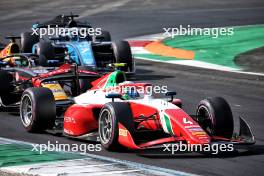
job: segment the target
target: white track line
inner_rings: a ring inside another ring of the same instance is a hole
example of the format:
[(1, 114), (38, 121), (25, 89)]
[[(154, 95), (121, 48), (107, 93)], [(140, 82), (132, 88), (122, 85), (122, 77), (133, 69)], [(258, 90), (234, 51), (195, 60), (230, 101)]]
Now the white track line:
[(126, 40), (130, 41), (128, 40), (134, 41), (132, 40), (139, 41), (156, 41), (164, 39), (164, 38), (167, 36), (163, 35), (163, 33), (159, 33), (157, 34), (153, 34), (141, 36), (132, 38), (127, 38)]
[(146, 60), (150, 60), (150, 61), (163, 63), (172, 64), (182, 65), (194, 67), (209, 69), (214, 70), (230, 72), (235, 73), (251, 75), (260, 76), (264, 76), (264, 73), (250, 72), (246, 72), (239, 69), (232, 68), (218, 65), (205, 62), (192, 60), (180, 60), (170, 61), (166, 61), (151, 59), (143, 57), (136, 57), (136, 59)]
[(137, 54), (151, 54), (151, 52), (150, 52), (145, 49), (143, 48), (145, 47), (131, 47), (131, 49), (132, 53)]
[[(147, 165), (139, 163), (107, 157), (97, 155), (88, 153), (84, 155), (88, 158), (59, 161), (54, 161), (42, 163), (26, 165), (17, 166), (3, 167), (1, 169), (8, 172), (17, 173), (37, 174), (41, 176), (61, 176), (59, 175), (72, 176), (97, 175), (142, 175), (165, 175), (170, 176), (174, 175), (179, 176), (194, 176), (194, 174), (173, 170), (154, 166)], [(0, 142), (4, 143), (8, 143), (23, 144), (32, 145), (33, 143), (19, 141), (10, 139), (2, 138), (0, 136)]]
[[(155, 62), (159, 62), (173, 64), (189, 66), (215, 70), (230, 72), (242, 74), (253, 75), (260, 76), (264, 76), (264, 73), (253, 72), (243, 71), (243, 70), (230, 67), (224, 66), (219, 65), (201, 61), (193, 60), (181, 60), (169, 61), (165, 61), (147, 58), (145, 57), (134, 57), (137, 59), (154, 61)], [(166, 38), (167, 37), (162, 34), (164, 33), (157, 33), (159, 34), (154, 34), (142, 36), (131, 38), (126, 39), (126, 40), (130, 41), (153, 41), (162, 40)], [(135, 54), (153, 54), (142, 47), (133, 47), (132, 45), (132, 53)], [(253, 26), (251, 25), (246, 25), (249, 26)], [(245, 26), (240, 26), (243, 27), (247, 27)]]

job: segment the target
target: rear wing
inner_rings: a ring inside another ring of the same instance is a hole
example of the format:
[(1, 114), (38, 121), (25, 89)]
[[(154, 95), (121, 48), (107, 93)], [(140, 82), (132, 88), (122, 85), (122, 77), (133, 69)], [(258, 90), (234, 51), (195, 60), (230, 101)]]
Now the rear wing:
[(62, 15), (64, 14), (56, 16), (54, 19), (41, 23), (39, 23), (33, 24), (33, 28), (40, 28), (57, 27), (79, 27), (88, 28), (92, 28), (91, 24), (87, 22), (83, 21), (76, 20), (73, 18), (79, 17), (79, 15), (69, 14), (71, 15)]

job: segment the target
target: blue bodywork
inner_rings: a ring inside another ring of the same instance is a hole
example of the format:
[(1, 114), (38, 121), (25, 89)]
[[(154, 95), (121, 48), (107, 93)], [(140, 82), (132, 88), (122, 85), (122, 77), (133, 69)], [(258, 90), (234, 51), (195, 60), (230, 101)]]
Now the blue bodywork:
[[(76, 63), (80, 66), (85, 66), (96, 67), (96, 63), (93, 52), (91, 43), (93, 43), (90, 41), (85, 40), (81, 41), (70, 41), (68, 42), (64, 41), (56, 42), (55, 45), (60, 45), (66, 47), (68, 51), (71, 61), (72, 62)], [(35, 44), (32, 49), (32, 53), (37, 55), (36, 50), (37, 44)], [(56, 62), (56, 60), (52, 60), (52, 58), (48, 58), (48, 62)]]
[(96, 66), (96, 64), (93, 53), (91, 43), (90, 41), (85, 41), (79, 42), (75, 41), (77, 42), (72, 42), (66, 43), (66, 46), (71, 59), (76, 63), (79, 65), (90, 66)]

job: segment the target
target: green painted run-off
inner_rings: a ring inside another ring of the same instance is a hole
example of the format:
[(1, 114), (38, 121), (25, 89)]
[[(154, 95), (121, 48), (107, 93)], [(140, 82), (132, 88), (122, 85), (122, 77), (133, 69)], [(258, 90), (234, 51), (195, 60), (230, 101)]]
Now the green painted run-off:
[[(163, 41), (164, 44), (171, 47), (195, 51), (195, 56), (194, 60), (225, 66), (233, 68), (239, 68), (234, 61), (235, 56), (250, 50), (264, 46), (264, 25), (251, 25), (249, 26), (241, 26), (233, 27), (234, 34), (229, 36), (219, 35), (218, 38), (213, 38), (213, 36), (190, 35), (182, 36), (177, 36), (173, 38), (168, 38)], [(172, 57), (167, 57), (155, 54), (149, 53), (151, 54), (135, 54), (136, 57), (140, 57), (153, 60), (164, 61), (181, 60), (183, 59)]]
[(229, 35), (222, 35), (217, 38), (212, 38), (212, 36), (178, 36), (173, 39), (169, 38), (164, 40), (164, 44), (171, 47), (184, 49), (191, 50), (195, 52), (195, 60), (202, 61), (219, 65), (237, 68), (239, 67), (234, 63), (234, 59), (237, 55), (253, 49), (258, 48), (264, 46), (264, 25), (252, 25), (250, 26), (242, 26), (234, 27), (234, 31), (233, 35), (227, 36)]
[(83, 158), (86, 157), (78, 154), (65, 153), (59, 152), (44, 152), (41, 154), (35, 151), (31, 151), (34, 147), (30, 145), (20, 144), (2, 144), (4, 145), (0, 145), (0, 167), (12, 166), (29, 164), (45, 162), (52, 161), (75, 159)]

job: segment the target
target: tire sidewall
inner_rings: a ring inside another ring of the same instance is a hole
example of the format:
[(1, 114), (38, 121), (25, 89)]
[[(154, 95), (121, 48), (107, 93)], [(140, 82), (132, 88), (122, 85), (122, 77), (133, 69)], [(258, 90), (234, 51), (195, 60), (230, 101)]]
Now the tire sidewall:
[(27, 53), (31, 53), (32, 51), (33, 45), (39, 42), (39, 36), (35, 35), (31, 35), (33, 34), (30, 32), (23, 32), (25, 33), (21, 33), (21, 46), (22, 52)]
[(44, 88), (27, 88), (22, 95), (20, 107), (20, 111), (21, 121), (23, 117), (22, 109), (23, 107), (23, 100), (26, 96), (27, 97), (29, 98), (32, 104), (32, 119), (31, 123), (27, 126), (23, 125), (26, 129), (27, 131), (32, 132), (39, 132), (47, 129), (53, 127), (56, 116), (56, 107), (54, 97), (50, 89)]
[(215, 117), (216, 118), (214, 109), (211, 103), (206, 99), (205, 100), (201, 100), (199, 104), (197, 109), (197, 113), (198, 115), (198, 110), (199, 112), (200, 108), (204, 108), (209, 113), (209, 117), (212, 123), (213, 127), (215, 127), (216, 121)]
[[(135, 127), (134, 126), (134, 122), (132, 113), (130, 107), (129, 103), (121, 102), (109, 102), (108, 104), (107, 102), (101, 110), (99, 117), (99, 126), (100, 124), (100, 123), (104, 109), (108, 109), (111, 114), (112, 130), (111, 139), (105, 144), (101, 142), (102, 146), (106, 149), (111, 151), (115, 151), (124, 149), (124, 147), (120, 145), (118, 141), (119, 135), (119, 123), (123, 125), (129, 132), (132, 136), (133, 137)], [(99, 128), (99, 137), (101, 141), (101, 136), (100, 131), (101, 131)], [(98, 127), (101, 128), (101, 126)]]
[[(108, 110), (111, 114), (112, 131), (110, 140), (106, 143), (101, 142), (101, 145), (102, 144), (104, 148), (112, 148), (112, 144), (118, 142), (119, 130), (118, 126), (118, 122), (116, 116), (113, 106), (110, 105), (112, 104), (106, 104), (100, 113), (99, 118), (99, 128), (103, 128), (100, 126), (100, 122), (102, 117), (102, 113), (106, 110)], [(99, 130), (99, 133), (100, 141), (102, 141), (102, 140), (100, 132), (102, 130)]]
[(116, 41), (112, 43), (113, 52), (115, 59), (116, 63), (126, 63), (127, 65), (126, 71), (131, 72), (133, 69), (133, 59), (131, 49), (129, 43), (126, 41)]
[(54, 47), (51, 42), (39, 42), (38, 44), (37, 42), (36, 49), (36, 54), (39, 55), (43, 55), (47, 58), (45, 59), (51, 59), (56, 56), (55, 55)]
[(201, 101), (200, 102), (197, 109), (197, 113), (195, 114), (199, 115), (199, 109), (201, 108), (205, 108), (209, 113), (209, 118), (211, 121), (213, 134), (210, 134), (214, 136), (218, 136), (226, 138), (231, 138), (233, 133), (234, 127), (234, 121), (231, 109), (228, 103), (223, 98), (219, 97), (214, 97), (212, 98), (208, 98)]
[[(31, 95), (28, 91), (27, 93), (25, 93), (22, 95), (20, 107), (20, 112), (21, 120), (23, 124), (24, 128), (26, 128), (27, 131), (31, 131), (35, 129), (33, 129), (33, 124), (34, 124), (36, 120), (35, 121), (36, 116), (35, 109), (36, 108), (34, 103), (33, 102), (32, 93)], [(28, 97), (31, 102), (32, 106), (32, 119), (30, 123), (31, 124), (25, 125), (27, 124), (24, 124), (22, 117), (23, 115), (24, 117), (22, 106), (23, 108), (23, 102), (25, 101), (23, 101), (25, 97)]]

